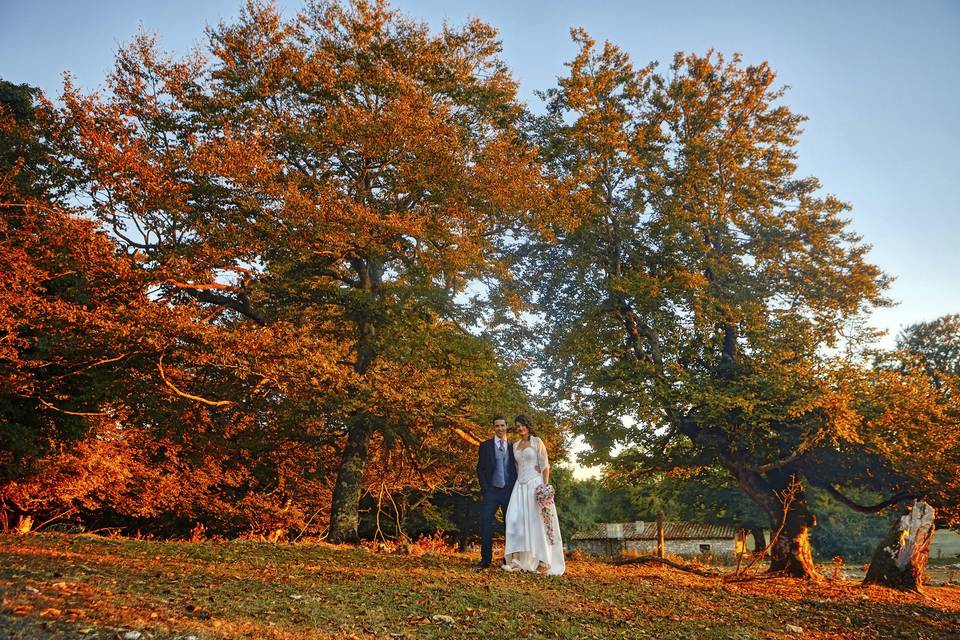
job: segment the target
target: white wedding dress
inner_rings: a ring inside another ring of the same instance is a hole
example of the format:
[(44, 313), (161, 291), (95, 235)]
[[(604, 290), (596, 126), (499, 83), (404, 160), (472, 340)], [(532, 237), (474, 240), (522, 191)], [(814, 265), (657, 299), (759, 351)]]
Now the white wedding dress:
[(548, 535), (548, 531), (535, 496), (536, 488), (543, 484), (541, 471), (549, 466), (545, 446), (539, 438), (532, 436), (528, 447), (518, 451), (518, 442), (513, 444), (517, 470), (517, 480), (512, 492), (505, 517), (505, 569), (536, 572), (543, 566), (549, 575), (562, 575), (565, 570), (563, 547), (555, 505), (550, 507), (546, 519), (552, 523), (552, 541)]

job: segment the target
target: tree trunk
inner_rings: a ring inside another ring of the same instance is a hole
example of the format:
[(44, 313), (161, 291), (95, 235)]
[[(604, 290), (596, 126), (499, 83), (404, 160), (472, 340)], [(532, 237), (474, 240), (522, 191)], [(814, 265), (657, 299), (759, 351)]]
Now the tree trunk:
[(925, 570), (929, 557), (929, 549), (935, 530), (935, 513), (933, 507), (922, 501), (915, 501), (903, 516), (896, 521), (875, 551), (863, 584), (876, 584), (902, 590), (921, 591), (923, 586)]
[[(332, 497), (330, 527), (327, 541), (334, 543), (358, 543), (359, 505), (370, 440), (374, 427), (361, 410), (351, 419), (344, 455), (340, 465)], [(377, 334), (376, 325), (361, 317), (357, 322), (358, 335), (357, 344), (357, 358), (353, 369), (359, 376), (365, 376), (377, 356)], [(355, 260), (354, 265), (364, 291), (370, 293), (380, 286), (380, 268), (369, 261)]]
[(457, 539), (459, 552), (465, 552), (467, 548), (471, 531), (471, 524), (472, 498), (466, 496), (454, 495), (453, 498), (455, 522), (458, 530)]
[(754, 539), (754, 545), (753, 552), (756, 553), (762, 552), (766, 546), (766, 540), (764, 530), (762, 527), (756, 526), (749, 526), (748, 528)]
[[(788, 575), (817, 581), (822, 578), (815, 566), (809, 541), (809, 529), (816, 525), (816, 518), (810, 511), (802, 487), (796, 479), (796, 474), (785, 469), (773, 470), (765, 476), (748, 467), (727, 461), (727, 468), (733, 473), (743, 491), (767, 513), (771, 524), (771, 536), (776, 536), (770, 551), (770, 572), (782, 572)], [(784, 516), (784, 497), (792, 491), (787, 506), (787, 512)]]
[(365, 467), (372, 430), (366, 419), (359, 418), (352, 425), (349, 431), (343, 458), (339, 468), (332, 498), (330, 528), (327, 541), (334, 543), (359, 543), (358, 529), (359, 521), (359, 502), (361, 494)]
[(774, 533), (783, 523), (783, 527), (773, 544), (770, 554), (770, 572), (783, 572), (790, 576), (815, 580), (819, 580), (821, 577), (814, 563), (809, 538), (809, 528), (816, 525), (816, 517), (809, 511), (802, 489), (794, 497), (787, 510), (785, 521), (782, 508), (770, 515)]

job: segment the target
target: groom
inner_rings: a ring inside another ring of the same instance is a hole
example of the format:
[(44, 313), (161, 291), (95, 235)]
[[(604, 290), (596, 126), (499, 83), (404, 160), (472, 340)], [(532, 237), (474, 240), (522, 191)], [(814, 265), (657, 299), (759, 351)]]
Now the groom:
[(481, 489), (482, 502), (481, 513), (481, 558), (478, 569), (490, 568), (492, 557), (492, 539), (495, 515), (498, 508), (503, 508), (504, 517), (516, 477), (516, 466), (512, 447), (506, 439), (507, 425), (504, 416), (496, 416), (493, 421), (495, 437), (481, 443), (478, 452), (477, 475)]

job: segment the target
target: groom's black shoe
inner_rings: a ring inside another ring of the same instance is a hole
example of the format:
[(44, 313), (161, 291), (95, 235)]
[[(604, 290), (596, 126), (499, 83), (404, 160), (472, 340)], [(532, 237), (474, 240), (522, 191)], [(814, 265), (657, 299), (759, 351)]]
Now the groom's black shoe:
[(475, 565), (475, 570), (478, 571), (482, 571), (490, 568), (492, 564), (488, 563), (482, 563), (482, 562)]

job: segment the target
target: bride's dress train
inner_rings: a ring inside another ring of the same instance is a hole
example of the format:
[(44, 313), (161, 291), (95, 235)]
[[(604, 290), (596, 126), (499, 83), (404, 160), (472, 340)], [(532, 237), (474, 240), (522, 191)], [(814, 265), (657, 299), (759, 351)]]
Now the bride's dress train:
[(535, 494), (537, 488), (543, 484), (541, 470), (548, 466), (546, 448), (539, 438), (531, 437), (530, 446), (519, 451), (514, 443), (514, 451), (518, 472), (505, 517), (506, 532), (505, 549), (505, 568), (512, 570), (538, 571), (542, 565), (551, 576), (564, 574), (565, 566), (562, 541), (555, 506), (548, 507), (547, 521), (551, 522), (552, 530), (548, 531)]

